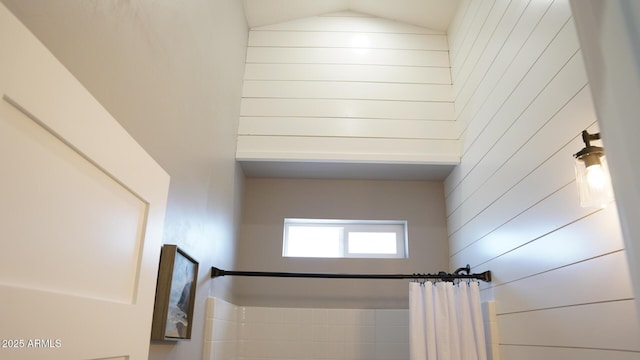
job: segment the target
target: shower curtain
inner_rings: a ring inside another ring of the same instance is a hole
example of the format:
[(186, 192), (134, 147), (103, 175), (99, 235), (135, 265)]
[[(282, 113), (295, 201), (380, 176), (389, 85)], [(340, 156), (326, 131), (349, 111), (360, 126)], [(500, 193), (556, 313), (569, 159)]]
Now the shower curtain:
[(481, 307), (480, 302), (479, 286), (477, 282), (453, 284), (448, 282), (441, 282), (434, 284), (430, 282), (422, 283), (411, 282), (410, 287), (410, 360), (486, 360), (487, 356)]

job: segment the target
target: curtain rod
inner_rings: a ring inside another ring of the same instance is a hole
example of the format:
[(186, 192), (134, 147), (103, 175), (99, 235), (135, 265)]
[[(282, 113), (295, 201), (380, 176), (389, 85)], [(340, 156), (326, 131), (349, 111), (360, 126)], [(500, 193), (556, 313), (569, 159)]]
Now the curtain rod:
[[(453, 273), (440, 272), (436, 274), (421, 274), (417, 273), (411, 274), (346, 274), (324, 273), (303, 273), (281, 272), (236, 271), (230, 271), (224, 270), (214, 267), (211, 268), (211, 278), (226, 276), (239, 276), (262, 277), (282, 277), (305, 278), (329, 278), (352, 279), (437, 279), (447, 281), (458, 279), (475, 279), (487, 282), (491, 282), (491, 271), (487, 271), (477, 274), (470, 274), (470, 266), (459, 268)], [(461, 274), (461, 272), (466, 272), (466, 274)]]

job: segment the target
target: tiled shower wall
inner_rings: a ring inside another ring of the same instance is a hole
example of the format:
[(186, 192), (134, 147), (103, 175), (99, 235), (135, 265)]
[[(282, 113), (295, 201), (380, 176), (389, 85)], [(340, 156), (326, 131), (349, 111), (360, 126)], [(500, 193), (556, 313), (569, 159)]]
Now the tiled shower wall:
[(273, 308), (251, 307), (249, 308), (239, 308), (239, 359), (247, 360), (262, 359), (326, 359), (347, 360), (356, 359), (405, 360), (409, 358), (408, 310), (319, 309)]
[[(250, 307), (240, 307), (210, 296), (207, 304), (203, 360), (281, 360), (285, 359), (306, 360), (324, 359), (329, 360), (409, 360), (409, 313), (407, 309), (317, 309)], [(497, 340), (491, 341), (490, 330), (495, 331), (494, 323), (486, 321), (488, 348), (491, 354)], [(486, 315), (491, 312), (492, 306), (484, 306)], [(494, 352), (494, 360), (499, 360), (498, 356)]]
[(202, 360), (237, 360), (238, 324), (238, 307), (232, 304), (213, 297), (207, 297), (205, 316), (206, 316)]
[(409, 356), (409, 318), (407, 309), (375, 309), (316, 309), (249, 307), (239, 307), (215, 298), (208, 299), (203, 359), (212, 360), (271, 360), (294, 359), (298, 360), (313, 359), (348, 360), (407, 360)]

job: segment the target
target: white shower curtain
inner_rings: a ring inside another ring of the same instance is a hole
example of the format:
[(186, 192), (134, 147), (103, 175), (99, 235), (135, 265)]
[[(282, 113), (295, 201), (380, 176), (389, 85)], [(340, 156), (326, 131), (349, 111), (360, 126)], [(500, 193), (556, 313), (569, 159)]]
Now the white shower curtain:
[(441, 282), (434, 284), (430, 282), (420, 284), (413, 281), (410, 285), (410, 360), (487, 360), (486, 348), (478, 282), (469, 283), (463, 282), (455, 285), (448, 282)]

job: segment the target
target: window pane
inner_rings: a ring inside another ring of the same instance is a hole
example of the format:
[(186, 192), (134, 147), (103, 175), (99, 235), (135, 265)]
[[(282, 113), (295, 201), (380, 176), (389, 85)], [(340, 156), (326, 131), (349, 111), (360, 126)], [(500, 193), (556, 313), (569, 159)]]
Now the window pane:
[(283, 256), (288, 257), (317, 258), (395, 258), (399, 259), (407, 257), (406, 238), (406, 232), (407, 222), (400, 220), (365, 220), (285, 218), (283, 240)]
[(294, 226), (292, 225), (288, 227), (288, 235), (285, 256), (294, 257), (341, 257), (340, 244), (340, 236), (342, 231), (342, 227), (331, 227), (321, 226), (317, 227), (309, 226)]
[(348, 232), (348, 253), (371, 254), (396, 254), (397, 250), (396, 241), (396, 232)]

